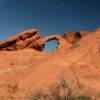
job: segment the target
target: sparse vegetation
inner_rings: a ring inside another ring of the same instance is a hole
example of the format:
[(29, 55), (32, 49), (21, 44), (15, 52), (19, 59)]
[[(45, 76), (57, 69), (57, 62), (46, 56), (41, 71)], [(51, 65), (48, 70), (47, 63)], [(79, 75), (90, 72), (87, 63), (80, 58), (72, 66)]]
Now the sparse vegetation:
[(18, 88), (18, 84), (17, 83), (12, 85), (10, 84), (8, 84), (7, 87), (9, 95), (7, 98), (7, 100), (12, 100), (16, 99), (12, 96), (17, 92)]
[(77, 96), (73, 95), (73, 92), (71, 88), (70, 88), (65, 80), (64, 80), (54, 88), (51, 92), (51, 94), (46, 94), (42, 92), (38, 92), (37, 94), (32, 94), (28, 96), (28, 100), (92, 100), (92, 98), (87, 95), (82, 95), (84, 94), (79, 95), (75, 95)]
[(8, 85), (8, 92), (11, 94), (13, 94), (17, 92), (18, 88), (18, 84), (13, 84), (15, 85)]

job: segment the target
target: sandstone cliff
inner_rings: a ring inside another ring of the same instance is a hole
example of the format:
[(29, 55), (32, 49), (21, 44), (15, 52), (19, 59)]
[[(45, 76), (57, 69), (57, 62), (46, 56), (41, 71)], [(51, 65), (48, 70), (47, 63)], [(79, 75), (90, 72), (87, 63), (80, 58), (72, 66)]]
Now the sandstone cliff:
[[(64, 36), (56, 35), (48, 36), (42, 39), (39, 38), (40, 34), (38, 30), (33, 30), (30, 32), (29, 30), (24, 32), (24, 35), (21, 34), (14, 37), (10, 39), (8, 39), (0, 43), (0, 100), (8, 100), (7, 97), (10, 100), (28, 100), (27, 96), (33, 93), (33, 94), (39, 91), (42, 91), (49, 94), (56, 85), (57, 84), (63, 80), (66, 80), (66, 82), (68, 86), (71, 90), (73, 95), (84, 94), (89, 96), (93, 99), (95, 100), (100, 98), (100, 29), (95, 30), (97, 31), (91, 32), (68, 32), (63, 35)], [(50, 41), (51, 40), (58, 40), (58, 44), (57, 49), (50, 53), (47, 53), (42, 51), (44, 47), (46, 42)], [(60, 100), (64, 100), (66, 99), (62, 99)]]

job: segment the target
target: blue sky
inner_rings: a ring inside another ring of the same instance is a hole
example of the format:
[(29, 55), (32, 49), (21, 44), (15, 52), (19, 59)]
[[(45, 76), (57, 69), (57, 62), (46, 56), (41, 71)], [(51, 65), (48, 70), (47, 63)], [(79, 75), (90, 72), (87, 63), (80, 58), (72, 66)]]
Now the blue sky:
[[(79, 30), (93, 31), (95, 28), (100, 27), (100, 0), (0, 0), (0, 40), (2, 40), (12, 35), (22, 31), (29, 28), (38, 28), (41, 33), (42, 37), (52, 34), (53, 34), (57, 33), (62, 34), (66, 31), (81, 31)], [(48, 44), (45, 49), (46, 50), (48, 51), (55, 46), (55, 42), (49, 43), (48, 41)]]

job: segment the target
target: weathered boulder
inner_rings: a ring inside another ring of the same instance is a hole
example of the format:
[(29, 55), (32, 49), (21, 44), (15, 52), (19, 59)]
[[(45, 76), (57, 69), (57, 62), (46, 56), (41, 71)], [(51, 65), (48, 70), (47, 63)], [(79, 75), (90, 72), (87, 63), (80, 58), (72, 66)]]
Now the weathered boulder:
[(36, 29), (30, 29), (25, 31), (10, 37), (11, 38), (8, 38), (5, 40), (1, 42), (0, 43), (0, 50), (16, 50), (25, 48), (25, 47), (33, 41), (39, 38), (40, 36), (40, 34), (38, 30)]

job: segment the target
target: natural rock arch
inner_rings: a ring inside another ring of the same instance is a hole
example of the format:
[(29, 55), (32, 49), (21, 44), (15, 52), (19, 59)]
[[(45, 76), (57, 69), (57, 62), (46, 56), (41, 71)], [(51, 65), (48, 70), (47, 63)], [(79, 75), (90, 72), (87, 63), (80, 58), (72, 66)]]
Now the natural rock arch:
[[(45, 43), (49, 42), (49, 41), (56, 40), (57, 41), (57, 46), (56, 49), (58, 49), (58, 50), (68, 49), (72, 45), (69, 43), (61, 35), (51, 35), (46, 37), (40, 40), (37, 40), (37, 47), (43, 47), (41, 50), (43, 50), (44, 46), (45, 46)], [(33, 44), (31, 44), (30, 48), (32, 48), (32, 47), (36, 46), (36, 43), (34, 42)], [(38, 49), (38, 48), (37, 49)]]
[(58, 41), (56, 40), (53, 40), (49, 41), (45, 43), (45, 48), (44, 46), (43, 52), (48, 52), (46, 53), (53, 52), (57, 49), (58, 43)]
[(78, 32), (68, 32), (64, 34), (64, 36), (58, 34), (54, 35), (50, 35), (45, 37), (42, 39), (40, 39), (40, 34), (38, 30), (36, 29), (30, 29), (28, 30), (27, 30), (16, 35), (12, 36), (11, 37), (7, 39), (2, 42), (0, 42), (0, 50), (10, 50), (8, 51), (21, 50), (26, 48), (30, 48), (35, 49), (39, 51), (42, 51), (44, 48), (46, 43), (50, 41), (55, 40), (57, 41), (57, 45), (56, 50), (62, 50), (60, 51), (65, 50), (66, 50), (70, 48), (75, 42), (81, 38), (81, 34)]

